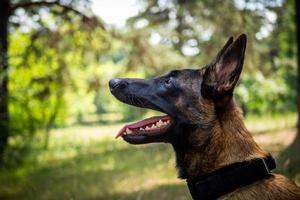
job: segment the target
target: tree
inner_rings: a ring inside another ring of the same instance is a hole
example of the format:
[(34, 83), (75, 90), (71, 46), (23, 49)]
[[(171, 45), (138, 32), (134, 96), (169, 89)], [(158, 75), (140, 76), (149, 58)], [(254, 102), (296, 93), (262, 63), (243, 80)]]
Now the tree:
[(8, 124), (9, 122), (8, 117), (9, 119), (8, 106), (8, 78), (7, 74), (8, 66), (8, 57), (7, 53), (8, 49), (8, 23), (10, 12), (10, 4), (9, 0), (3, 0), (0, 4), (0, 40), (1, 38), (0, 45), (0, 80), (0, 131), (1, 129), (0, 138), (0, 159), (3, 158), (4, 151), (6, 146), (9, 134), (9, 126)]
[(296, 47), (295, 57), (297, 64), (296, 63), (297, 69), (297, 80), (296, 84), (297, 96), (296, 102), (297, 110), (297, 115), (298, 119), (296, 127), (297, 134), (295, 139), (294, 140), (291, 145), (288, 146), (285, 150), (280, 153), (279, 158), (279, 169), (287, 174), (292, 177), (296, 177), (299, 173), (300, 165), (300, 159), (298, 155), (300, 150), (300, 2), (297, 0), (293, 1), (289, 1), (294, 7), (294, 11), (295, 15), (293, 16), (294, 22), (295, 31), (293, 32), (296, 39), (291, 45), (295, 45), (293, 46)]
[[(185, 1), (181, 0), (177, 1), (169, 1), (143, 0), (144, 9), (137, 15), (129, 20), (129, 25), (134, 29), (141, 30), (139, 24), (146, 24), (143, 30), (148, 31), (150, 35), (156, 34), (160, 36), (162, 43), (168, 46), (172, 46), (179, 53), (190, 56), (190, 65), (205, 65), (208, 57), (213, 57), (215, 52), (219, 47), (218, 45), (223, 43), (229, 36), (237, 35), (243, 32), (248, 34), (249, 42), (248, 41), (247, 55), (255, 59), (250, 60), (246, 59), (246, 65), (248, 69), (254, 69), (258, 67), (265, 71), (265, 67), (268, 60), (268, 56), (269, 52), (261, 48), (261, 41), (256, 38), (257, 34), (264, 25), (265, 27), (267, 21), (262, 13), (266, 10), (268, 5), (271, 7), (273, 1), (268, 2), (264, 1), (266, 5), (262, 10), (251, 9), (246, 6), (242, 7), (238, 7), (235, 1), (230, 0), (222, 1), (210, 1), (206, 0), (200, 1)], [(249, 4), (264, 4), (258, 0), (249, 2)]]
[(297, 138), (297, 142), (299, 143), (299, 148), (300, 146), (300, 2), (296, 0), (295, 0), (295, 4), (296, 4), (295, 8), (296, 16), (296, 25), (297, 43), (297, 67), (298, 71), (297, 75), (298, 79), (297, 79), (298, 81), (297, 85), (298, 91), (297, 101), (298, 117), (297, 132), (298, 132)]
[[(15, 11), (22, 9), (26, 12), (28, 17), (30, 17), (37, 13), (41, 9), (45, 10), (55, 15), (59, 19), (72, 21), (72, 19), (75, 15), (80, 17), (83, 22), (87, 24), (90, 24), (104, 28), (100, 21), (94, 17), (90, 17), (86, 15), (83, 11), (79, 11), (76, 7), (76, 5), (85, 5), (80, 8), (88, 12), (87, 4), (88, 6), (89, 1), (85, 0), (81, 0), (71, 1), (68, 3), (64, 3), (64, 1), (57, 0), (53, 1), (28, 1), (22, 0), (18, 1), (2, 0), (0, 3), (0, 53), (1, 56), (0, 59), (0, 165), (3, 163), (4, 153), (7, 146), (9, 135), (10, 137), (10, 125), (8, 104), (9, 94), (8, 88), (9, 78), (9, 58), (8, 54), (9, 44), (9, 29), (12, 28), (10, 21), (11, 16), (17, 16)], [(50, 122), (52, 122), (55, 115), (54, 113), (53, 117), (50, 117)], [(44, 26), (41, 22), (39, 25), (42, 27)], [(13, 24), (14, 26), (17, 24)]]

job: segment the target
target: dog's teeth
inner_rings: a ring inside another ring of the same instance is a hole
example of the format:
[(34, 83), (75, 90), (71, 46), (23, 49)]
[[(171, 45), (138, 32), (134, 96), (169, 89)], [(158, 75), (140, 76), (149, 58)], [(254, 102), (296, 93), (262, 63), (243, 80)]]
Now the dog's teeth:
[(145, 129), (146, 130), (150, 130), (150, 129), (147, 125)]
[(141, 131), (144, 131), (144, 129), (142, 128), (138, 129)]
[(157, 122), (156, 125), (158, 128), (161, 127), (161, 123)]
[(125, 132), (123, 132), (123, 135), (127, 135), (127, 133)]
[(131, 134), (132, 132), (130, 129), (126, 128), (126, 132), (127, 134)]
[(153, 129), (157, 128), (156, 125), (152, 124), (151, 129)]
[(161, 126), (159, 121), (158, 121), (154, 124), (158, 127), (160, 127)]
[(162, 119), (161, 121), (160, 119), (157, 123), (157, 126), (160, 127), (163, 125)]
[(168, 125), (170, 122), (170, 120), (165, 121), (167, 122)]

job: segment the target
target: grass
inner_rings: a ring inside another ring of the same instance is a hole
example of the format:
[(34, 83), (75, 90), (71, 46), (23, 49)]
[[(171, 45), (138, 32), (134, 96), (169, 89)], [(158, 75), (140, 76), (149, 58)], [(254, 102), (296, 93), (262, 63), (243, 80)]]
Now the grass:
[(286, 114), (283, 116), (278, 114), (274, 115), (270, 115), (270, 114), (258, 117), (256, 116), (247, 116), (246, 120), (245, 121), (248, 128), (253, 134), (258, 134), (266, 132), (272, 132), (280, 130), (284, 130), (289, 128), (294, 127), (297, 121), (297, 117), (295, 114), (291, 113), (290, 114)]
[[(174, 158), (170, 146), (161, 144), (162, 145), (130, 146), (120, 140), (113, 139), (112, 135), (108, 136), (107, 130), (114, 132), (120, 126), (111, 126), (107, 127), (80, 127), (54, 131), (51, 140), (49, 150), (38, 153), (36, 162), (13, 171), (7, 170), (3, 170), (0, 177), (0, 199), (92, 199), (174, 199), (174, 195), (183, 199), (189, 194), (184, 184), (176, 178), (176, 172), (174, 166)], [(97, 137), (96, 130), (99, 131)]]
[[(37, 149), (35, 153), (36, 160), (14, 169), (3, 169), (0, 172), (0, 200), (17, 200), (22, 199), (27, 200), (59, 200), (63, 199), (98, 200), (104, 199), (129, 200), (135, 199), (139, 200), (162, 199), (166, 200), (177, 199), (191, 199), (189, 192), (184, 181), (177, 179), (175, 165), (175, 159), (170, 145), (158, 144), (135, 146), (129, 145), (120, 140), (113, 139), (113, 135), (120, 127), (120, 125), (109, 125), (104, 126), (77, 126), (53, 131), (48, 149), (44, 151)], [(271, 119), (269, 118), (250, 118), (246, 120), (248, 127), (256, 132), (255, 137), (258, 143), (266, 149), (276, 155), (286, 146), (292, 141), (296, 131), (290, 125), (296, 117), (292, 115), (288, 117)]]

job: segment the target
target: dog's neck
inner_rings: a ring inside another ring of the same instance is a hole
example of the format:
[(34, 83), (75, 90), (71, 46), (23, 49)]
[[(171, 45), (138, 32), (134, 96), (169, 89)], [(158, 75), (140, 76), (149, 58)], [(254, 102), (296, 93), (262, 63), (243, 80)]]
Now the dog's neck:
[(176, 154), (177, 166), (179, 173), (179, 177), (183, 178), (192, 179), (216, 170), (224, 166), (234, 163), (260, 157), (264, 157), (268, 154), (260, 149), (249, 132), (244, 125), (243, 120), (242, 113), (238, 107), (233, 103), (231, 109), (227, 109), (221, 116), (217, 116), (213, 123), (213, 127), (199, 127), (187, 134), (191, 134), (190, 141), (182, 139), (183, 143), (173, 144)]

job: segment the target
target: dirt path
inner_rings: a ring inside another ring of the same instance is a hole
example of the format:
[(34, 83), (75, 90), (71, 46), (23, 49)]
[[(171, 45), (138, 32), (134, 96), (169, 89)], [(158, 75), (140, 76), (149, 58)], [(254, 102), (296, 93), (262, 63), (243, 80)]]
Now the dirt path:
[(276, 156), (282, 149), (290, 144), (294, 139), (296, 135), (296, 129), (286, 129), (284, 130), (272, 132), (268, 132), (255, 135), (254, 136), (255, 141), (266, 150), (271, 152)]

